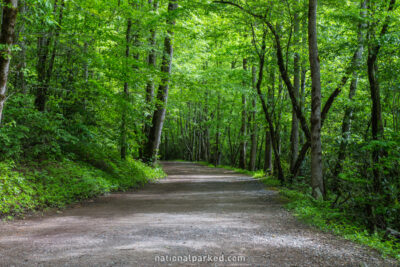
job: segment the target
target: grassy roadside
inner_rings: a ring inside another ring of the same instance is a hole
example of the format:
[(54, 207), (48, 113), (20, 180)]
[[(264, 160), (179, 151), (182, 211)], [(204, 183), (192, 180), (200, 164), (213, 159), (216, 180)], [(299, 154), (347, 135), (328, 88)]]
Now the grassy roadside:
[(0, 217), (7, 219), (11, 219), (15, 216), (21, 216), (25, 213), (50, 208), (62, 208), (69, 204), (91, 198), (111, 192), (128, 190), (128, 189), (141, 187), (150, 180), (161, 178), (165, 176), (161, 168), (151, 168), (140, 162), (129, 159), (126, 161), (103, 161), (104, 168), (95, 167), (88, 163), (65, 159), (61, 161), (47, 161), (39, 163), (15, 164), (12, 162), (0, 162)]
[[(382, 231), (372, 234), (370, 234), (364, 224), (347, 211), (343, 209), (336, 208), (332, 208), (330, 202), (326, 201), (318, 201), (314, 199), (305, 191), (296, 190), (281, 186), (279, 181), (271, 177), (267, 177), (263, 171), (258, 171), (254, 172), (227, 166), (217, 166), (217, 168), (222, 168), (249, 175), (259, 180), (265, 184), (267, 188), (272, 188), (279, 191), (280, 195), (287, 200), (286, 208), (292, 212), (297, 218), (306, 223), (326, 232), (330, 232), (336, 235), (360, 244), (373, 248), (380, 252), (383, 257), (392, 257), (400, 261), (400, 241), (392, 239), (388, 240), (384, 238), (385, 233)], [(203, 162), (195, 162), (208, 167), (215, 167), (214, 165)]]

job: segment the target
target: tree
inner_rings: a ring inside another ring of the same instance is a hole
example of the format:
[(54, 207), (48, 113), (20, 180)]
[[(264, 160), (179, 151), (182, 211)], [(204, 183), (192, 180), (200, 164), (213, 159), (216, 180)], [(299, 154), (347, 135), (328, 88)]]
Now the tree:
[[(36, 92), (35, 105), (40, 112), (45, 111), (46, 104), (49, 84), (53, 73), (54, 62), (56, 57), (57, 47), (58, 46), (61, 29), (61, 26), (63, 18), (64, 4), (65, 6), (64, 0), (55, 0), (53, 10), (55, 16), (58, 8), (59, 8), (58, 21), (56, 24), (56, 28), (54, 32), (46, 33), (42, 36), (38, 36), (37, 47), (37, 56), (38, 60), (37, 63), (38, 87)], [(49, 53), (51, 48), (51, 42), (53, 42), (53, 47), (50, 55)]]
[[(298, 154), (299, 150), (299, 128), (297, 116), (293, 110), (292, 115), (291, 141), (291, 155), (290, 168), (293, 168), (297, 159)], [(293, 76), (294, 96), (300, 100), (300, 61), (300, 55), (297, 50), (294, 54), (294, 59), (293, 70), (294, 74)], [(300, 27), (299, 15), (297, 11), (294, 15), (294, 43), (297, 49), (299, 41)]]
[[(256, 97), (252, 96), (252, 102), (251, 121), (250, 125), (251, 127), (251, 147), (250, 154), (249, 169), (250, 171), (254, 171), (256, 167), (257, 147), (257, 140), (258, 142), (257, 133), (257, 125), (256, 121), (257, 115), (257, 108)], [(256, 89), (257, 77), (257, 68), (256, 66), (252, 66), (252, 85), (253, 89)]]
[[(240, 133), (241, 133), (240, 151), (239, 156), (239, 168), (246, 169), (246, 165), (247, 147), (247, 118), (247, 101), (245, 93), (243, 93), (242, 96), (242, 120)], [(247, 69), (247, 60), (245, 57), (243, 60), (243, 69), (246, 73)], [(246, 84), (244, 81), (243, 85), (246, 86)]]
[(320, 69), (320, 65), (318, 52), (317, 33), (317, 0), (309, 0), (308, 30), (309, 40), (309, 59), (311, 68), (312, 90), (312, 95), (311, 128), (311, 178), (312, 194), (314, 198), (321, 198), (324, 194), (324, 183), (322, 165), (322, 155), (321, 132), (321, 90)]
[[(368, 70), (368, 79), (370, 87), (371, 100), (372, 104), (371, 113), (371, 124), (372, 140), (377, 141), (384, 139), (384, 128), (382, 120), (381, 94), (380, 90), (380, 86), (377, 74), (378, 74), (378, 69), (377, 60), (381, 47), (380, 43), (374, 40), (375, 34), (375, 28), (373, 23), (370, 23), (368, 33), (368, 38), (369, 40), (367, 66)], [(373, 173), (374, 178), (373, 181), (373, 192), (379, 194), (383, 194), (383, 184), (380, 167), (380, 158), (384, 156), (386, 152), (378, 146), (374, 146), (372, 153)], [(386, 228), (386, 223), (382, 214), (378, 215), (374, 214), (373, 205), (369, 205), (369, 212), (372, 218), (370, 226), (371, 230), (378, 226)], [(380, 33), (381, 38), (387, 33), (389, 25), (390, 17), (388, 16), (385, 20)], [(397, 0), (390, 0), (388, 10), (389, 12), (393, 11), (396, 1)], [(374, 4), (373, 2), (368, 1), (368, 8), (372, 11)]]
[[(353, 63), (354, 68), (351, 82), (349, 92), (349, 96), (350, 104), (346, 107), (344, 116), (343, 118), (341, 134), (342, 139), (340, 145), (338, 156), (334, 169), (333, 174), (334, 179), (333, 186), (332, 190), (340, 195), (339, 188), (339, 180), (338, 175), (342, 172), (343, 168), (343, 162), (346, 156), (346, 151), (350, 136), (351, 132), (351, 122), (353, 117), (353, 113), (354, 109), (352, 105), (354, 101), (354, 97), (358, 86), (359, 74), (359, 69), (361, 65), (362, 58), (364, 47), (365, 33), (363, 32), (366, 27), (365, 23), (361, 22), (358, 27), (358, 39), (357, 41), (358, 45), (357, 49), (353, 58)], [(365, 19), (366, 0), (361, 0), (361, 17)]]
[[(150, 37), (148, 41), (151, 49), (148, 55), (148, 59), (147, 60), (148, 66), (155, 69), (157, 66), (157, 58), (156, 47), (157, 39), (156, 41), (157, 36), (157, 32), (155, 28), (154, 27), (150, 29)], [(149, 120), (151, 119), (152, 105), (153, 100), (154, 96), (154, 77), (152, 77), (148, 79), (146, 86), (146, 103), (148, 104), (149, 108), (149, 114), (146, 119)], [(149, 5), (152, 6), (152, 13), (156, 13), (158, 9), (159, 4), (159, 0), (149, 0)], [(147, 141), (150, 129), (150, 128), (147, 122), (146, 122), (144, 131), (146, 136)]]
[(14, 34), (16, 21), (18, 10), (18, 0), (5, 0), (2, 10), (3, 14), (3, 18), (1, 26), (1, 30), (0, 43), (2, 47), (0, 51), (0, 124), (2, 121), (2, 116), (5, 102), (7, 98), (6, 96), (7, 88), (7, 82), (9, 73), (9, 69), (11, 57), (11, 51), (14, 40)]
[[(126, 159), (127, 149), (127, 125), (126, 127), (127, 121), (127, 108), (123, 107), (122, 113), (121, 126), (121, 134), (120, 139), (121, 137), (120, 146), (120, 151), (121, 159), (124, 160)], [(128, 61), (130, 56), (131, 34), (132, 24), (132, 20), (130, 17), (127, 21), (126, 36), (126, 45), (125, 56), (127, 61)], [(129, 86), (128, 81), (125, 81), (124, 84), (123, 90), (123, 94), (124, 106), (128, 105), (129, 97)]]
[[(162, 62), (161, 71), (164, 75), (162, 79), (157, 93), (157, 99), (156, 108), (153, 115), (151, 129), (150, 127), (149, 137), (145, 146), (143, 160), (148, 163), (155, 163), (160, 143), (163, 125), (165, 117), (167, 101), (168, 101), (168, 94), (172, 64), (173, 52), (173, 30), (170, 28), (167, 32), (167, 34), (164, 40), (164, 49)], [(175, 25), (175, 20), (173, 12), (177, 9), (177, 0), (170, 0), (168, 6), (168, 13), (167, 24), (171, 26)]]

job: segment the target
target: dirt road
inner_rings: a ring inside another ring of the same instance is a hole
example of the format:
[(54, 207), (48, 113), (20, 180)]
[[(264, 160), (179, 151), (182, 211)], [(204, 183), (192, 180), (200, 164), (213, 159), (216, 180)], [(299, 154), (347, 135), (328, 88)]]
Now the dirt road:
[(0, 222), (0, 266), (177, 266), (181, 265), (206, 266), (396, 266), (393, 262), (383, 260), (375, 252), (329, 234), (322, 233), (300, 223), (284, 209), (276, 192), (264, 190), (262, 185), (253, 179), (227, 170), (205, 167), (189, 163), (168, 163), (163, 164), (169, 178), (153, 184), (149, 184), (139, 191), (114, 194), (53, 214), (11, 222)]

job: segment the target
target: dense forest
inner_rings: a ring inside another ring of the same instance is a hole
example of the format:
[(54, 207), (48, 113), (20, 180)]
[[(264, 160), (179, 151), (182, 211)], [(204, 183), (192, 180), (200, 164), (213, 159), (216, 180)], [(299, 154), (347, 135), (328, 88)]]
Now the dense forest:
[(111, 191), (122, 190), (144, 183), (147, 179), (164, 176), (156, 160), (175, 160), (200, 161), (215, 165), (225, 165), (262, 173), (286, 187), (303, 192), (321, 201), (336, 211), (343, 211), (371, 232), (382, 231), (399, 237), (400, 223), (400, 13), (396, 0), (286, 0), (282, 1), (242, 0), (223, 1), (199, 0), (2, 0), (0, 77), (0, 198), (0, 214), (12, 214), (50, 206), (57, 206)]

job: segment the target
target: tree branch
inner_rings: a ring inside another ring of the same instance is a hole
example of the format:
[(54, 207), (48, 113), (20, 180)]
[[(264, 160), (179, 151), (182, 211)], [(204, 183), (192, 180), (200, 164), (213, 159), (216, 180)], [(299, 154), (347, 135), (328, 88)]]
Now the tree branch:
[(225, 4), (230, 5), (236, 7), (240, 9), (246, 13), (252, 16), (257, 18), (262, 19), (264, 20), (265, 18), (266, 17), (258, 14), (256, 14), (246, 9), (240, 5), (229, 1), (213, 1), (213, 3)]

